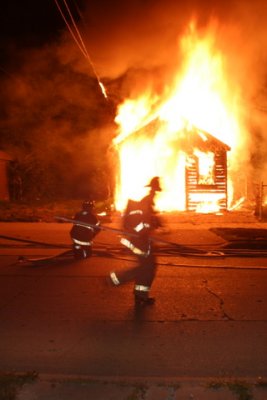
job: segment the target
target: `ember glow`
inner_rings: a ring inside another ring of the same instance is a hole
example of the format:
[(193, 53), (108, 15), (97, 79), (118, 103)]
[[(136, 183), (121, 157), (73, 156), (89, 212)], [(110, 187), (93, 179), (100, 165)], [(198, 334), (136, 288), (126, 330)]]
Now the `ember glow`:
[[(216, 24), (210, 27), (204, 35), (197, 32), (193, 21), (180, 41), (179, 53), (182, 57), (183, 63), (178, 67), (175, 76), (170, 76), (169, 81), (165, 83), (164, 93), (160, 96), (153, 93), (142, 93), (134, 99), (127, 99), (118, 107), (118, 111), (115, 121), (118, 126), (118, 133), (114, 143), (118, 151), (119, 161), (115, 201), (116, 210), (123, 210), (128, 198), (139, 199), (147, 192), (145, 186), (153, 176), (161, 176), (163, 191), (157, 196), (156, 207), (162, 211), (187, 210), (186, 197), (185, 167), (191, 162), (186, 151), (190, 145), (190, 132), (195, 131), (204, 144), (208, 139), (205, 131), (232, 149), (227, 155), (230, 166), (234, 164), (238, 145), (241, 140), (242, 122), (238, 88), (234, 86), (227, 76), (227, 58), (216, 46)], [(203, 186), (203, 191), (192, 195), (198, 204), (195, 212), (214, 212), (220, 210), (219, 201), (224, 195), (204, 188), (214, 186), (214, 153), (197, 148), (190, 151), (198, 166), (198, 184)], [(234, 186), (228, 173), (228, 207), (230, 204)]]

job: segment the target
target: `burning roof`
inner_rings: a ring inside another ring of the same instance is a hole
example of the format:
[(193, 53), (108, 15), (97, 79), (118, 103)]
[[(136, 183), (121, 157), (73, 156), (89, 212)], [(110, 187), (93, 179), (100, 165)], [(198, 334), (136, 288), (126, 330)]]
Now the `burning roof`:
[(230, 146), (229, 146), (214, 136), (207, 132), (202, 130), (195, 127), (192, 127), (187, 133), (187, 138), (188, 146), (191, 148), (196, 148), (204, 152), (210, 151), (214, 152), (223, 150), (225, 151), (229, 151), (231, 150)]

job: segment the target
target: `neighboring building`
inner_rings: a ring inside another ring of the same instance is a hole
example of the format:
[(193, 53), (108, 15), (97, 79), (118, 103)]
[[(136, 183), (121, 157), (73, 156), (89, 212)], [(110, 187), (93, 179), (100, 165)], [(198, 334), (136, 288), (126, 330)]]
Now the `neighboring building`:
[(7, 201), (9, 201), (10, 197), (9, 191), (8, 172), (8, 165), (11, 160), (12, 162), (12, 157), (7, 153), (3, 151), (0, 150), (0, 200)]

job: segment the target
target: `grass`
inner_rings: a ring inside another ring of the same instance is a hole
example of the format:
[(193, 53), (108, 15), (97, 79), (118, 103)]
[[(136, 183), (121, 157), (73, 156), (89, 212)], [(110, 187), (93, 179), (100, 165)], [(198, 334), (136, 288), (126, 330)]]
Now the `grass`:
[(265, 380), (261, 380), (262, 379), (258, 380), (258, 382), (254, 385), (257, 387), (266, 388), (267, 390), (267, 381)]
[(146, 391), (147, 391), (147, 387), (144, 385), (136, 385), (138, 386), (134, 387), (132, 393), (128, 396), (126, 400), (136, 400), (145, 399)]
[(33, 371), (33, 372), (20, 373), (8, 372), (0, 372), (0, 400), (15, 400), (19, 389), (25, 384), (28, 383), (32, 383), (37, 379), (38, 375), (37, 373)]
[(227, 385), (230, 391), (231, 391), (238, 396), (238, 400), (252, 400), (253, 398), (251, 385), (250, 385), (245, 382), (242, 382), (236, 381), (232, 383), (228, 383), (228, 385)]
[(218, 390), (221, 388), (225, 387), (229, 389), (230, 391), (236, 395), (238, 400), (253, 400), (252, 390), (253, 386), (243, 381), (224, 381), (219, 380), (217, 381), (213, 381), (208, 384), (208, 388)]

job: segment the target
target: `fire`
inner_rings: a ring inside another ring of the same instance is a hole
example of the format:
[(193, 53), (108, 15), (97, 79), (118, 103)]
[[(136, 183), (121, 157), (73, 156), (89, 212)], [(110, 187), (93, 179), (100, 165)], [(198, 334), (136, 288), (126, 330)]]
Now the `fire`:
[(114, 121), (120, 126), (120, 134), (114, 139), (114, 143), (117, 144), (124, 140), (129, 135), (134, 132), (140, 128), (144, 125), (144, 121), (147, 119), (147, 123), (153, 119), (153, 114), (148, 120), (147, 118), (150, 114), (150, 108), (151, 100), (147, 95), (138, 99), (139, 101), (127, 99), (123, 104), (119, 106), (119, 112)]
[[(187, 153), (189, 133), (194, 130), (204, 143), (208, 140), (205, 131), (232, 149), (231, 154), (233, 160), (241, 134), (241, 111), (238, 107), (239, 91), (228, 83), (226, 71), (226, 59), (216, 47), (215, 39), (216, 27), (212, 26), (207, 32), (205, 36), (198, 35), (194, 23), (191, 23), (186, 33), (180, 42), (180, 50), (183, 62), (176, 75), (170, 78), (163, 95), (159, 96), (152, 93), (141, 93), (139, 97), (134, 99), (127, 99), (118, 107), (118, 111), (115, 121), (118, 126), (118, 134), (114, 141), (119, 157), (119, 170), (116, 189), (115, 204), (117, 210), (123, 210), (128, 198), (139, 199), (147, 192), (145, 186), (153, 176), (161, 176), (163, 190), (158, 196), (156, 205), (159, 210), (164, 211), (186, 210), (186, 192), (185, 169), (189, 159)], [(214, 153), (196, 148), (191, 152), (198, 164), (198, 185), (214, 185)], [(195, 200), (198, 204), (196, 211), (207, 210), (218, 211), (221, 194), (204, 191), (200, 194), (195, 194)], [(228, 178), (228, 186), (232, 189), (232, 184)]]
[(214, 154), (210, 152), (205, 153), (195, 149), (194, 153), (197, 157), (199, 161), (199, 184), (205, 184), (210, 185), (214, 184), (214, 175), (213, 171), (214, 167)]

